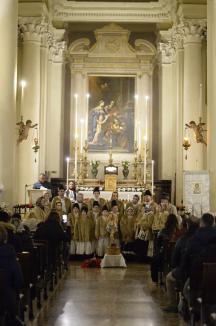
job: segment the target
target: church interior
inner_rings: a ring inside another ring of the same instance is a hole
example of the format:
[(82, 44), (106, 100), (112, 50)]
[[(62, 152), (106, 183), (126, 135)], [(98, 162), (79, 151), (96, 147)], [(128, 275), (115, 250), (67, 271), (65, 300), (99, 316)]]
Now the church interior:
[(216, 146), (216, 92), (215, 38), (216, 32), (216, 0), (0, 0), (0, 32), (2, 43), (0, 55), (0, 276), (0, 326), (32, 325), (39, 326), (62, 325), (105, 326), (140, 325), (153, 326), (216, 325), (216, 218)]

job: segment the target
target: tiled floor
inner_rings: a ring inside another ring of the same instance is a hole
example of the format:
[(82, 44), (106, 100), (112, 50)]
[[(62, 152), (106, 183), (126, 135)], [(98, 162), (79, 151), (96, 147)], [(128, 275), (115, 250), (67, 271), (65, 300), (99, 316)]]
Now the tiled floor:
[(155, 286), (150, 280), (149, 267), (144, 265), (133, 264), (129, 264), (127, 269), (81, 269), (77, 263), (71, 265), (70, 270), (62, 288), (52, 301), (50, 306), (40, 319), (37, 325), (44, 326), (143, 326), (156, 326), (160, 325), (173, 326), (183, 326), (184, 324), (176, 314), (164, 314), (160, 308), (166, 305), (166, 297), (162, 289)]

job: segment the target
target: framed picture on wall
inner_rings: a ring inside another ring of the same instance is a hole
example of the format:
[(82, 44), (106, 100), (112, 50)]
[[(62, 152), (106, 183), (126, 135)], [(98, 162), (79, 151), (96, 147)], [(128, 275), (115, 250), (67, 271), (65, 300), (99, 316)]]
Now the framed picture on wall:
[(128, 153), (132, 153), (134, 150), (134, 122), (135, 102), (134, 98), (135, 90), (135, 77), (119, 76), (114, 77), (112, 76), (89, 76), (88, 83), (90, 98), (89, 97), (88, 118), (88, 144), (90, 152), (105, 152), (112, 146), (113, 152)]

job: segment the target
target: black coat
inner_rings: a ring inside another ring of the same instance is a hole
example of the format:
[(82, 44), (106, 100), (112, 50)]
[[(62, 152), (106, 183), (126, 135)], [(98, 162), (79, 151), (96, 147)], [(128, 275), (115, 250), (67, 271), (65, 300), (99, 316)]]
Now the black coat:
[(197, 231), (192, 238), (188, 241), (182, 260), (180, 268), (180, 272), (178, 276), (179, 279), (180, 277), (183, 281), (184, 280), (189, 277), (194, 266), (198, 256), (207, 248), (208, 248), (209, 244), (213, 242), (213, 244), (216, 237), (216, 229), (212, 227), (202, 227), (197, 230)]
[(16, 254), (14, 249), (11, 245), (7, 244), (5, 244), (0, 246), (0, 270), (3, 272), (4, 276), (4, 285), (3, 292), (5, 292), (0, 295), (4, 297), (4, 304), (7, 310), (14, 312), (15, 308), (15, 299), (17, 291), (22, 288), (23, 284), (23, 278), (20, 266), (16, 258)]
[(56, 221), (52, 220), (47, 220), (43, 223), (40, 223), (40, 224), (37, 230), (36, 230), (34, 238), (37, 239), (42, 240), (46, 240), (52, 245), (55, 247), (56, 247), (63, 241), (67, 241), (67, 236), (60, 224)]

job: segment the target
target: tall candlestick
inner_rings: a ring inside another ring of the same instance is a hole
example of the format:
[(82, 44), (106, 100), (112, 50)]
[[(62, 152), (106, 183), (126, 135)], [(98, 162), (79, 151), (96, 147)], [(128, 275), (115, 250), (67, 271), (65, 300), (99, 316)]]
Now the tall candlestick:
[(67, 166), (66, 165), (67, 169), (66, 180), (66, 186), (68, 190), (69, 180), (69, 164), (70, 158), (68, 157), (66, 158)]
[(202, 118), (202, 114), (203, 116), (202, 112), (202, 108), (203, 102), (202, 104), (202, 99), (203, 87), (201, 82), (200, 87), (200, 96), (199, 111), (199, 118)]
[(75, 140), (75, 147), (74, 164), (74, 169), (75, 183), (77, 180), (77, 164), (78, 154), (77, 152), (78, 148), (77, 143), (78, 135), (77, 130), (78, 132), (78, 94), (74, 94), (75, 102), (75, 138), (74, 136)]
[(152, 160), (152, 197), (154, 194), (154, 160)]

